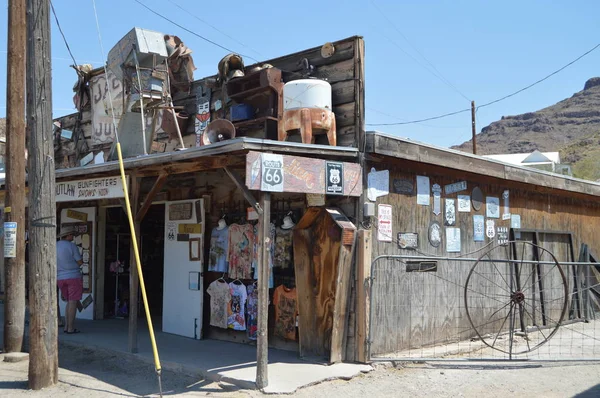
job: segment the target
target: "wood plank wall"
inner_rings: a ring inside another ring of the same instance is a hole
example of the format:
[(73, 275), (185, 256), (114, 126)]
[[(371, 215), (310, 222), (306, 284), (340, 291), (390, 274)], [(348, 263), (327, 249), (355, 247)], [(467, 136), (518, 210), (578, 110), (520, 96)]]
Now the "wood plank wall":
[[(398, 232), (416, 232), (419, 236), (419, 252), (436, 256), (453, 256), (460, 255), (475, 258), (480, 254), (475, 252), (491, 242), (487, 236), (484, 242), (473, 242), (473, 214), (485, 215), (485, 196), (501, 197), (504, 190), (510, 190), (510, 213), (521, 215), (521, 228), (573, 232), (576, 260), (581, 243), (587, 243), (591, 249), (600, 252), (600, 235), (596, 232), (600, 221), (600, 203), (594, 196), (570, 195), (565, 191), (544, 189), (541, 193), (538, 187), (425, 164), (401, 159), (384, 158), (369, 164), (367, 170), (374, 166), (377, 170), (390, 169), (390, 194), (377, 199), (376, 204), (389, 204), (393, 206), (393, 234), (394, 240)], [(389, 262), (385, 264), (374, 264), (373, 269), (379, 268), (381, 272), (377, 277), (385, 280), (377, 282), (377, 289), (373, 288), (373, 301), (386, 304), (375, 310), (371, 331), (372, 353), (389, 352), (451, 338), (457, 330), (470, 329), (470, 325), (464, 315), (463, 286), (472, 263), (452, 261), (438, 261), (438, 276), (443, 277), (447, 282), (427, 273), (405, 273), (402, 264)], [(444, 197), (456, 198), (458, 193), (447, 195), (442, 192), (442, 213), (436, 217), (432, 212), (433, 198), (430, 206), (417, 205), (415, 193), (411, 196), (393, 193), (393, 179), (407, 179), (413, 181), (416, 193), (416, 175), (430, 176), (430, 184), (438, 183), (442, 186), (463, 180), (467, 181), (467, 190), (459, 193), (469, 195), (475, 186), (480, 187), (484, 195), (484, 204), (478, 212), (472, 208), (470, 213), (456, 213), (456, 226), (461, 229), (461, 253), (446, 253), (445, 233), (442, 234), (442, 243), (437, 249), (429, 244), (427, 232), (431, 221), (436, 220), (444, 225)], [(380, 242), (377, 238), (377, 230), (373, 228), (373, 259), (381, 255), (417, 255), (414, 251), (399, 249), (396, 243)], [(541, 239), (543, 247), (554, 253), (559, 261), (571, 260), (564, 237), (552, 237), (543, 235)], [(497, 226), (510, 226), (509, 222), (501, 219), (495, 219)], [(568, 279), (572, 279), (571, 270), (565, 269)]]

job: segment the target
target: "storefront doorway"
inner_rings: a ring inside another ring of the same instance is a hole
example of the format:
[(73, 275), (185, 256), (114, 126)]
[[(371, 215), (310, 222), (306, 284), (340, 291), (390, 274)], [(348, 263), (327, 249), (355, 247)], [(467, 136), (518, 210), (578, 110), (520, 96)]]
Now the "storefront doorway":
[[(127, 215), (121, 207), (111, 207), (106, 209), (106, 225), (104, 269), (104, 318), (126, 318), (131, 315), (132, 311), (129, 304), (129, 286), (131, 266), (136, 266), (130, 262), (131, 236)], [(164, 270), (163, 266), (164, 252), (163, 240), (164, 230), (164, 205), (158, 204), (150, 207), (146, 216), (141, 224), (140, 255), (150, 310), (152, 317), (162, 317), (163, 285)], [(143, 304), (140, 296), (138, 308), (133, 310), (139, 315), (143, 315)]]

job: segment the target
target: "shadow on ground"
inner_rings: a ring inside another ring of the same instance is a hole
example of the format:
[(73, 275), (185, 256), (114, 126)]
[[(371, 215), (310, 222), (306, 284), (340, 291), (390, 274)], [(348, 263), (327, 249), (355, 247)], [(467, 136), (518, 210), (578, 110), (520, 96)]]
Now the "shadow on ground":
[(577, 394), (574, 398), (595, 398), (600, 397), (600, 384), (598, 384), (593, 387), (581, 393)]

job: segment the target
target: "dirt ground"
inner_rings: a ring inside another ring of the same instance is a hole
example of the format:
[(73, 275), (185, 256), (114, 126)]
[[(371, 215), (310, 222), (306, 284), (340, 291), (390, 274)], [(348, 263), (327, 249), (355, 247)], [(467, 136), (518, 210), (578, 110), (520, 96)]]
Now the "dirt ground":
[[(453, 397), (504, 397), (510, 394), (523, 394), (548, 397), (600, 397), (600, 363), (565, 363), (513, 365), (504, 363), (488, 364), (475, 364), (436, 362), (393, 367), (389, 366), (377, 366), (374, 371), (347, 381), (338, 380), (323, 383), (298, 390), (293, 396), (298, 398), (323, 396), (352, 398), (402, 396)], [(59, 385), (39, 392), (27, 390), (27, 362), (15, 363), (0, 362), (0, 397), (83, 397), (90, 398), (115, 396), (122, 397), (157, 396), (157, 380), (152, 366), (106, 352), (93, 351), (85, 348), (61, 347), (60, 358)], [(216, 383), (169, 371), (163, 371), (163, 395), (187, 397), (203, 396), (256, 398), (263, 395), (259, 392), (238, 389), (234, 386)]]

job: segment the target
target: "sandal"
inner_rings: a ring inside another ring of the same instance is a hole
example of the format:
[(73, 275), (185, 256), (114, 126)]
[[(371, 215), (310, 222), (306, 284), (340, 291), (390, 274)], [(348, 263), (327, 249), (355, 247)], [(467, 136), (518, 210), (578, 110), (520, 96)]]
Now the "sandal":
[(75, 329), (71, 332), (70, 332), (66, 330), (64, 330), (64, 333), (67, 334), (74, 334), (81, 333), (81, 331), (77, 329)]

